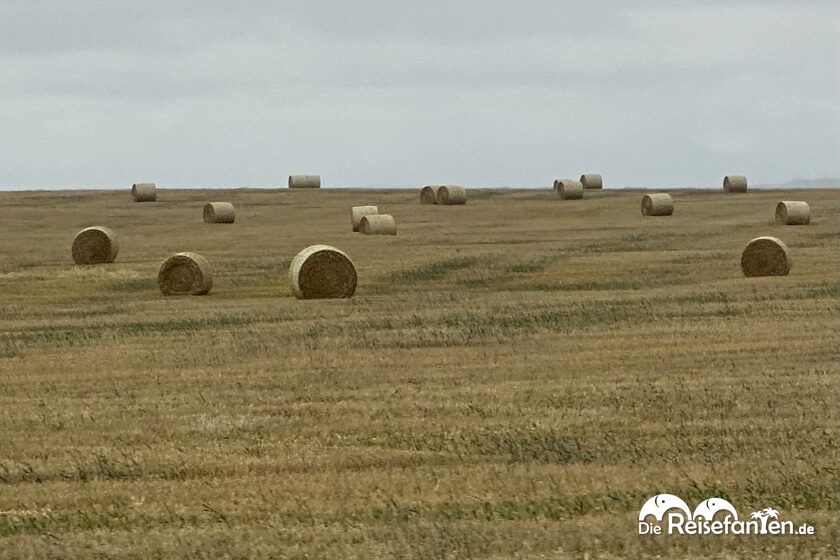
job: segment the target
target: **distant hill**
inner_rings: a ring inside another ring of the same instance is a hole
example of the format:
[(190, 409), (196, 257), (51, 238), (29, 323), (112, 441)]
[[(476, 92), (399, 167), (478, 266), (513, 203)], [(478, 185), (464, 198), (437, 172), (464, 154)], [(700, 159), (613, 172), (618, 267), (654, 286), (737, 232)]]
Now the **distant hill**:
[(822, 177), (824, 178), (807, 179), (795, 178), (783, 183), (766, 183), (753, 185), (758, 188), (764, 187), (769, 188), (786, 188), (809, 187), (840, 187), (840, 177)]

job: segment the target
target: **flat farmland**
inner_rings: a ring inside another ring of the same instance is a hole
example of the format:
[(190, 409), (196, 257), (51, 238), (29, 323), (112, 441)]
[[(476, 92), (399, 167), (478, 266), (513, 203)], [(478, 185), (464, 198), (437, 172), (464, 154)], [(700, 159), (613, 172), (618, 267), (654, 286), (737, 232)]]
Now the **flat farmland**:
[[(838, 190), (758, 190), (742, 194), (672, 189), (676, 211), (672, 217), (641, 217), (642, 190), (587, 191), (584, 201), (560, 201), (551, 190), (472, 189), (466, 206), (420, 206), (418, 190), (159, 190), (156, 203), (133, 203), (127, 191), (0, 192), (0, 558), (331, 558), (335, 559), (540, 558), (836, 558), (838, 551)], [(638, 511), (647, 499), (662, 492), (679, 496), (692, 507), (711, 496), (727, 499), (743, 514), (771, 506), (786, 520), (815, 525), (815, 536), (639, 536)], [(355, 298), (301, 302), (293, 298), (286, 273), (296, 252), (319, 242), (339, 247), (355, 261), (359, 280)], [(182, 251), (200, 252), (212, 265), (215, 285), (208, 296), (167, 298), (157, 288), (157, 270), (167, 255)], [(743, 278), (739, 255), (748, 241), (760, 235), (776, 235), (789, 246), (794, 266), (787, 277)], [(120, 242), (115, 264), (75, 267), (69, 250), (75, 233), (92, 224), (110, 227)], [(366, 236), (350, 231), (350, 207), (369, 204), (397, 218), (398, 236)], [(811, 226), (774, 226), (775, 203), (803, 199), (811, 204)], [(229, 200), (238, 208), (234, 225), (202, 223), (203, 204)]]

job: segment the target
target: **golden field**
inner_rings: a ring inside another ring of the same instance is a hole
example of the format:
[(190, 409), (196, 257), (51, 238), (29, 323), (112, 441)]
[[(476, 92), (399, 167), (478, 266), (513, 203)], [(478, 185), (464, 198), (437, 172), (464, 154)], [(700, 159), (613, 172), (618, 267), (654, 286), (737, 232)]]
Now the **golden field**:
[[(838, 551), (838, 190), (755, 191), (744, 194), (672, 190), (676, 211), (673, 217), (643, 218), (639, 211), (643, 190), (587, 191), (585, 201), (562, 201), (550, 190), (470, 190), (467, 206), (420, 206), (417, 190), (159, 190), (157, 203), (132, 203), (128, 190), (0, 193), (0, 553), (0, 558), (316, 558), (347, 559), (530, 558), (836, 558)], [(657, 493), (677, 494), (692, 507), (705, 498), (723, 497), (742, 513), (774, 506), (784, 519), (814, 524), (816, 536), (639, 537), (636, 522), (642, 503)], [(354, 258), (360, 279), (355, 298), (301, 302), (292, 297), (286, 273), (291, 259), (303, 247), (317, 243), (333, 244)], [(208, 297), (164, 298), (157, 288), (157, 269), (166, 256), (179, 251), (199, 251), (214, 267), (214, 288)], [(744, 244), (761, 234), (783, 238), (795, 262), (789, 277), (745, 279), (738, 264)], [(103, 224), (116, 232), (121, 249), (114, 265), (74, 267), (69, 249), (77, 230)], [(350, 206), (370, 203), (397, 218), (398, 236), (364, 236), (350, 231)], [(778, 200), (807, 200), (812, 206), (812, 226), (774, 226), (773, 213)], [(238, 207), (235, 225), (203, 224), (203, 203), (228, 200)]]

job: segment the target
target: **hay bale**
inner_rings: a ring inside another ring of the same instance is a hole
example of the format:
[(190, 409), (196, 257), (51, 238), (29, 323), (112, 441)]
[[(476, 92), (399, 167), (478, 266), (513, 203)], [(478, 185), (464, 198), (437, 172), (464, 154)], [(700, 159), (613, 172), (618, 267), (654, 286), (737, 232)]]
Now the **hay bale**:
[(366, 215), (375, 215), (379, 213), (377, 206), (354, 206), (351, 210), (351, 219), (352, 231), (357, 232), (359, 231), (360, 222)]
[(570, 179), (562, 179), (556, 181), (556, 189), (558, 196), (563, 199), (570, 200), (583, 199), (584, 188), (581, 182)]
[(747, 179), (745, 176), (737, 176), (734, 175), (730, 176), (724, 176), (723, 186), (724, 192), (737, 192), (739, 193), (746, 192), (748, 188)]
[(603, 189), (603, 183), (602, 176), (599, 174), (590, 173), (581, 175), (579, 182), (582, 184), (584, 189)]
[(235, 208), (231, 203), (225, 202), (218, 202), (216, 203), (209, 203), (204, 206), (203, 215), (203, 221), (206, 223), (234, 223), (235, 219)]
[(114, 262), (119, 249), (116, 237), (112, 231), (108, 228), (100, 226), (94, 226), (83, 229), (76, 235), (72, 245), (72, 255), (75, 263), (81, 265), (101, 264)]
[(810, 209), (808, 203), (804, 201), (782, 201), (777, 204), (775, 214), (775, 223), (779, 225), (810, 225)]
[(132, 185), (131, 192), (134, 201), (139, 202), (152, 202), (156, 201), (156, 187), (155, 183), (136, 183)]
[(641, 212), (643, 216), (669, 216), (673, 214), (674, 208), (672, 197), (666, 193), (654, 193), (656, 194), (645, 195), (642, 200), (641, 205)]
[(365, 216), (361, 219), (359, 230), (366, 235), (396, 235), (397, 231), (395, 221), (392, 215), (383, 214)]
[(208, 293), (212, 286), (212, 272), (208, 261), (202, 256), (196, 253), (184, 252), (171, 255), (162, 264), (159, 271), (158, 281), (161, 292), (165, 295), (203, 295)]
[(752, 240), (748, 243), (741, 256), (741, 266), (745, 277), (768, 276), (783, 276), (789, 273), (792, 263), (788, 247), (780, 239), (770, 236), (763, 236)]
[(420, 196), (421, 204), (437, 204), (437, 192), (440, 187), (436, 185), (424, 186), (421, 190)]
[(294, 258), (289, 269), (289, 279), (294, 295), (299, 299), (347, 298), (352, 296), (355, 292), (357, 283), (357, 276), (355, 267), (351, 259), (343, 252), (333, 247), (325, 245), (313, 245), (302, 250)]
[(559, 192), (560, 186), (561, 183), (565, 181), (575, 181), (572, 179), (555, 179), (553, 185), (553, 189), (555, 192)]
[(315, 188), (320, 188), (321, 184), (321, 180), (319, 175), (290, 175), (288, 179), (288, 188), (292, 189)]
[(452, 185), (443, 185), (438, 187), (436, 194), (436, 204), (441, 205), (461, 205), (466, 204), (466, 191), (464, 187)]

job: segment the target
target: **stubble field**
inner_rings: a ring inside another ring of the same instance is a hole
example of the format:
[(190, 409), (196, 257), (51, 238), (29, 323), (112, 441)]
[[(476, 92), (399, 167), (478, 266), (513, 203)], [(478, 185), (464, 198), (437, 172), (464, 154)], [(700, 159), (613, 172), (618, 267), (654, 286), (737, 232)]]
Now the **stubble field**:
[[(127, 191), (0, 194), (0, 558), (484, 558), (836, 558), (838, 542), (838, 190), (758, 191), (742, 194), (672, 190), (677, 211), (673, 217), (641, 218), (641, 191), (588, 192), (585, 201), (561, 201), (549, 190), (471, 190), (467, 206), (421, 206), (416, 190), (317, 190), (158, 191), (158, 203), (133, 204)], [(742, 515), (768, 506), (779, 510), (781, 519), (814, 524), (816, 536), (644, 537), (637, 535), (637, 513), (649, 496), (675, 493), (692, 507), (709, 496), (727, 498)], [(290, 260), (303, 247), (317, 243), (333, 244), (354, 258), (360, 280), (351, 300), (299, 301), (292, 297), (286, 274)], [(157, 269), (166, 255), (197, 250), (214, 266), (214, 288), (207, 297), (164, 298), (157, 289)], [(790, 246), (795, 264), (788, 277), (745, 279), (738, 264), (743, 246), (758, 235), (777, 235)], [(120, 239), (116, 264), (74, 267), (69, 247), (77, 231), (89, 225), (108, 225)], [(364, 236), (350, 232), (350, 206), (371, 203), (397, 219), (398, 236)], [(813, 209), (811, 227), (775, 227), (772, 214), (778, 200), (807, 200)], [(202, 206), (208, 201), (231, 201), (238, 207), (235, 225), (202, 224)]]

